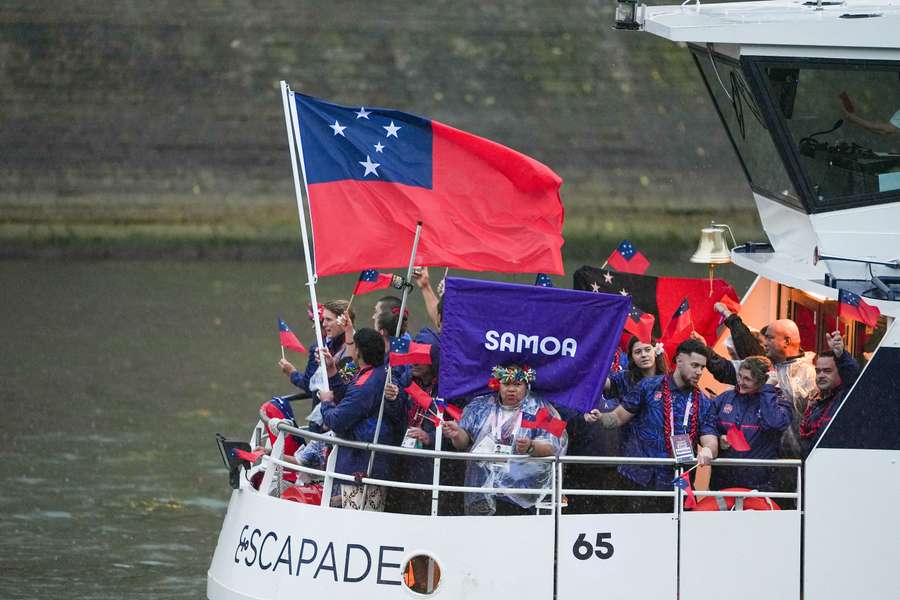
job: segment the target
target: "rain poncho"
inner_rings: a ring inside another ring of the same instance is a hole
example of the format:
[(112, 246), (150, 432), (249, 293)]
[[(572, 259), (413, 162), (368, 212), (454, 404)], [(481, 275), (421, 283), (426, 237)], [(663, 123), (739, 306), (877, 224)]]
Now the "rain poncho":
[[(503, 407), (495, 394), (477, 397), (465, 407), (460, 424), (472, 440), (472, 444), (468, 451), (474, 453), (515, 453), (515, 438), (524, 437), (552, 443), (556, 456), (565, 454), (568, 440), (565, 433), (559, 438), (544, 430), (521, 427), (523, 412), (533, 417), (542, 408), (546, 408), (554, 418), (559, 418), (558, 412), (550, 404), (534, 397), (530, 392), (518, 407)], [(523, 459), (498, 462), (484, 462), (468, 461), (465, 482), (466, 487), (539, 489), (548, 487), (552, 477), (553, 463), (530, 461), (523, 454)], [(496, 500), (498, 496), (523, 508), (530, 508), (543, 499), (547, 494), (501, 494), (467, 493), (465, 500), (467, 514), (490, 515), (496, 511)]]

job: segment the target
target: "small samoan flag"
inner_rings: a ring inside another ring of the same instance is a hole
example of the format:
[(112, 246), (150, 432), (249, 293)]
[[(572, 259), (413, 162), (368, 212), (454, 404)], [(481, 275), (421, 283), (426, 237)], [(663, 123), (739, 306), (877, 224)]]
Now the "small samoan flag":
[(548, 274), (542, 273), (538, 273), (535, 281), (535, 285), (543, 287), (547, 287), (551, 288), (554, 287), (551, 279)]
[(410, 364), (432, 364), (431, 357), (431, 345), (414, 342), (407, 338), (403, 337), (391, 337), (389, 362), (392, 366), (396, 366)]
[(253, 452), (246, 451), (238, 448), (233, 448), (231, 451), (232, 455), (242, 460), (248, 461), (252, 464), (256, 463), (265, 452), (264, 450), (260, 450)]
[(393, 279), (393, 275), (388, 273), (380, 273), (376, 270), (372, 269), (368, 269), (361, 272), (353, 292), (354, 296), (364, 294), (381, 289), (389, 288), (392, 284)]
[(522, 427), (528, 429), (542, 429), (557, 437), (561, 437), (566, 428), (566, 421), (554, 417), (546, 407), (541, 407), (534, 416), (527, 413), (523, 413), (521, 424)]
[(746, 452), (751, 450), (751, 447), (748, 442), (741, 429), (732, 423), (730, 425), (726, 434), (726, 439), (735, 451), (742, 452)]
[(623, 240), (607, 259), (607, 264), (619, 272), (643, 275), (649, 267), (650, 263), (642, 253), (636, 249), (634, 245), (628, 240)]
[(426, 392), (415, 382), (411, 382), (409, 386), (405, 387), (404, 389), (417, 406), (426, 411), (430, 409), (432, 402), (432, 397)]
[(876, 327), (878, 319), (881, 313), (877, 307), (867, 304), (859, 295), (840, 288), (838, 299), (840, 303), (839, 310), (839, 317), (859, 321), (864, 323), (869, 327)]
[(444, 399), (437, 398), (435, 400), (437, 405), (444, 415), (449, 416), (453, 420), (460, 421), (462, 416), (462, 410), (458, 407), (452, 404), (447, 403)]
[(672, 480), (672, 485), (684, 491), (686, 495), (684, 502), (684, 509), (690, 509), (696, 507), (697, 503), (690, 481), (690, 472), (686, 472)]
[(284, 321), (280, 317), (278, 321), (280, 344), (284, 348), (298, 352), (307, 352), (307, 350), (302, 344)]
[(687, 298), (684, 298), (670, 320), (663, 338), (666, 344), (678, 344), (688, 338), (693, 329), (693, 325), (689, 303)]
[(727, 294), (723, 294), (719, 301), (726, 306), (729, 311), (734, 314), (738, 314), (742, 308), (740, 303)]
[(625, 322), (624, 329), (638, 338), (643, 343), (650, 344), (652, 339), (652, 332), (655, 321), (654, 315), (645, 312), (633, 305)]

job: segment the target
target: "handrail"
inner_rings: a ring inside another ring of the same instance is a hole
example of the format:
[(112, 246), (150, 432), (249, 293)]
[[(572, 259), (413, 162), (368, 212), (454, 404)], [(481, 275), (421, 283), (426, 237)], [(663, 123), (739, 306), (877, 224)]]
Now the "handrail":
[[(316, 433), (303, 428), (297, 428), (280, 422), (277, 429), (286, 433), (339, 446), (390, 454), (457, 460), (470, 460), (488, 462), (500, 462), (512, 460), (526, 460), (534, 462), (556, 462), (576, 464), (664, 466), (686, 466), (694, 463), (678, 463), (672, 458), (621, 457), (611, 456), (558, 456), (534, 457), (518, 454), (488, 454), (420, 449), (366, 442), (347, 440), (334, 436)], [(800, 466), (803, 462), (799, 459), (714, 459), (713, 464), (719, 466), (766, 467), (787, 468)]]

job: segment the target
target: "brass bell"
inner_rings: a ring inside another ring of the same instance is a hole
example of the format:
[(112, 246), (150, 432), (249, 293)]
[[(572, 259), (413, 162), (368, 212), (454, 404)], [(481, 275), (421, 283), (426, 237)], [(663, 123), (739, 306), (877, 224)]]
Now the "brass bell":
[(710, 226), (702, 229), (700, 242), (696, 251), (690, 258), (690, 262), (713, 265), (720, 264), (726, 264), (731, 262), (730, 251), (725, 239), (725, 229), (717, 226)]

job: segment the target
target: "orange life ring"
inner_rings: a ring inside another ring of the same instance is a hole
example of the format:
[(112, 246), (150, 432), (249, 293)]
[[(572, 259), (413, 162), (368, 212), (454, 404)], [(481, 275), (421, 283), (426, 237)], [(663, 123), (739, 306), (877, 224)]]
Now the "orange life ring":
[[(693, 510), (697, 511), (760, 510), (766, 511), (773, 510), (781, 510), (780, 506), (770, 498), (764, 497), (742, 497), (728, 496), (730, 497), (707, 496), (698, 501)], [(738, 488), (726, 488), (718, 491), (727, 492), (749, 492), (754, 491), (747, 488)]]

